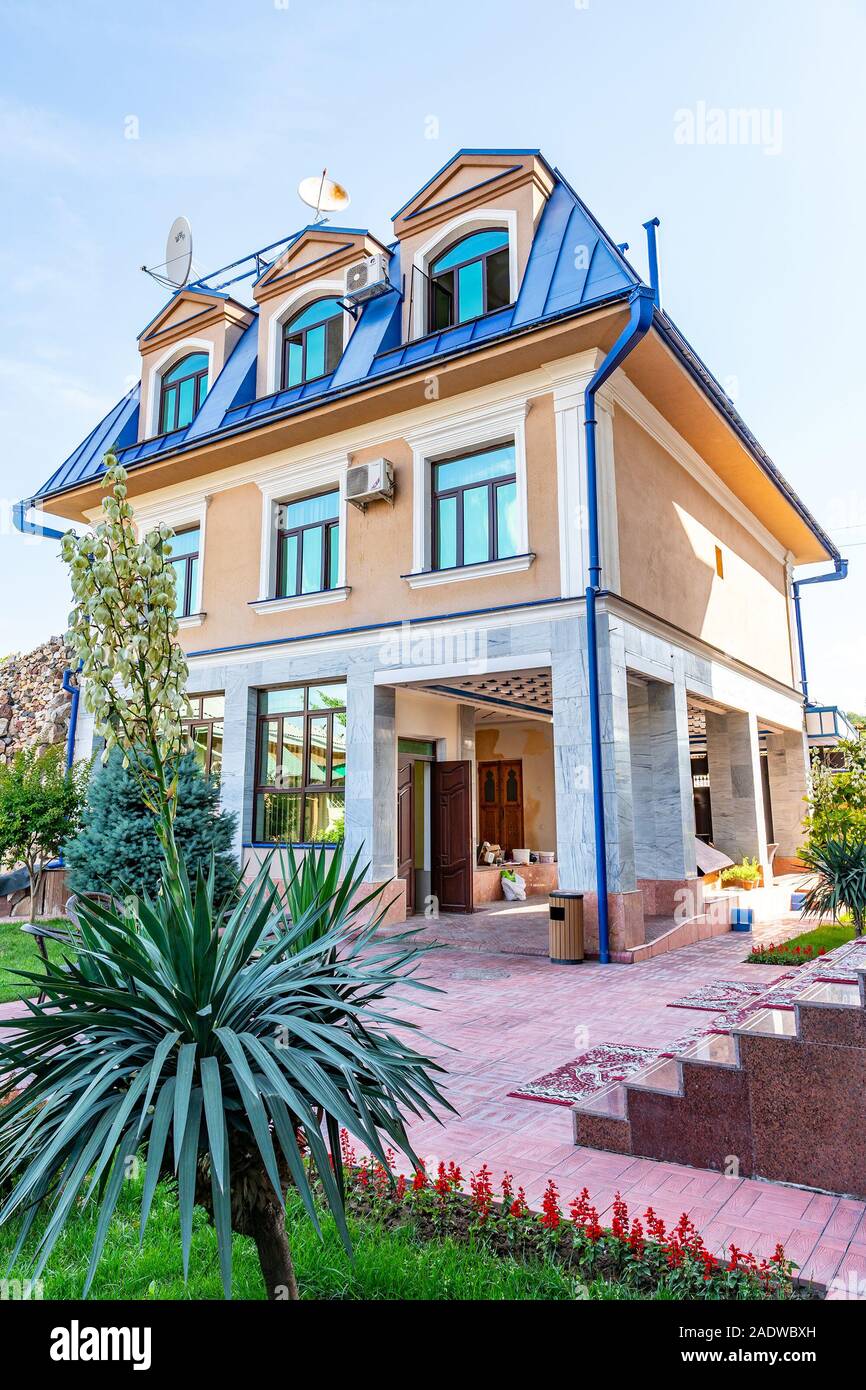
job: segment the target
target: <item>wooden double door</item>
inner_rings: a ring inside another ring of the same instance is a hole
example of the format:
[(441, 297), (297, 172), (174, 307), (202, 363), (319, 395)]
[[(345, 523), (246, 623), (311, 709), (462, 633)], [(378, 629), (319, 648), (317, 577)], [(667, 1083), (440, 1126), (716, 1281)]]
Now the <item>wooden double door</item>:
[(479, 762), (477, 767), (478, 789), (478, 810), (479, 840), (499, 844), (508, 855), (515, 848), (524, 848), (523, 778), (522, 759)]
[[(473, 891), (474, 853), (471, 804), (472, 786), (471, 763), (467, 761), (433, 762), (430, 766), (430, 804), (431, 889), (441, 911), (468, 912), (473, 911)], [(417, 911), (415, 887), (416, 835), (414, 759), (400, 757), (398, 764), (397, 795), (397, 848), (398, 874), (406, 884), (407, 914)]]

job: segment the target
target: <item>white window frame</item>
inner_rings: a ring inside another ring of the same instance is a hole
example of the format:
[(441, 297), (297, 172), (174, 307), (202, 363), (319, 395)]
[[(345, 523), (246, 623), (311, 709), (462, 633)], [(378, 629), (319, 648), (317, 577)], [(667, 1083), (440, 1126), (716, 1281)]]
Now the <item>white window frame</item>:
[[(346, 477), (349, 465), (348, 453), (341, 452), (296, 463), (273, 471), (257, 480), (262, 497), (262, 525), (260, 551), (259, 596), (250, 605), (257, 614), (276, 613), (344, 601), (352, 590), (346, 581), (347, 525)], [(282, 505), (335, 488), (339, 491), (338, 519), (339, 528), (337, 585), (332, 589), (316, 593), (285, 597), (275, 597), (277, 561), (277, 510)]]
[(143, 536), (160, 524), (168, 525), (175, 533), (198, 525), (200, 535), (198, 572), (195, 592), (193, 596), (193, 612), (177, 619), (179, 630), (201, 625), (207, 615), (202, 606), (206, 540), (206, 521), (210, 495), (194, 498), (187, 498), (136, 509), (135, 519), (139, 537)]
[[(413, 458), (413, 570), (403, 577), (412, 590), (449, 583), (508, 574), (528, 569), (535, 559), (529, 548), (525, 423), (528, 403), (524, 399), (518, 402), (511, 401), (409, 432), (406, 436)], [(514, 443), (518, 511), (518, 552), (516, 556), (440, 570), (433, 569), (432, 542), (432, 464), (449, 456), (482, 450), (506, 442)]]
[[(282, 354), (282, 335), (285, 324), (305, 307), (319, 299), (331, 297), (343, 298), (345, 294), (345, 284), (343, 280), (332, 279), (319, 281), (302, 286), (286, 295), (271, 311), (266, 320), (267, 361), (266, 370), (266, 394), (270, 395), (284, 389), (281, 384)], [(347, 345), (354, 325), (349, 313), (341, 310), (343, 322), (343, 353)]]
[(214, 385), (213, 363), (214, 355), (214, 342), (201, 338), (190, 338), (166, 350), (148, 371), (148, 383), (147, 438), (154, 438), (160, 434), (160, 412), (163, 376), (181, 360), (192, 352), (206, 352), (208, 357), (208, 394)]
[(425, 336), (430, 330), (428, 326), (429, 297), (427, 291), (430, 264), (452, 244), (477, 231), (499, 229), (507, 231), (509, 256), (509, 297), (512, 304), (516, 302), (518, 291), (518, 215), (515, 209), (487, 207), (464, 212), (437, 229), (433, 235), (417, 250), (413, 258), (413, 275), (416, 288), (420, 287), (420, 293), (413, 296), (413, 339)]

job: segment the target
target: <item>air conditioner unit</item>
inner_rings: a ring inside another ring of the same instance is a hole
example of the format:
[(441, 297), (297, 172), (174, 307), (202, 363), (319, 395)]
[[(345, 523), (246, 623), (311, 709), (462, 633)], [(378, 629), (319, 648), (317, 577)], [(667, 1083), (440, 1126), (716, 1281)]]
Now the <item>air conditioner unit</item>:
[(349, 267), (346, 272), (346, 299), (353, 303), (358, 304), (389, 292), (393, 289), (388, 276), (388, 256), (384, 253), (377, 253)]
[(351, 467), (347, 470), (346, 489), (346, 499), (364, 511), (369, 502), (377, 500), (393, 501), (394, 491), (394, 473), (392, 463), (383, 457), (370, 462)]

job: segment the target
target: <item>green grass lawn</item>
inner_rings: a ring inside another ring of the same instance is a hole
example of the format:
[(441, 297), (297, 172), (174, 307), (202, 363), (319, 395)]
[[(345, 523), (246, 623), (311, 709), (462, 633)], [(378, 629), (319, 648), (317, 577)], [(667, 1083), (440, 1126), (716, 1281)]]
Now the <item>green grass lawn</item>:
[[(507, 1260), (480, 1247), (461, 1245), (451, 1239), (420, 1241), (409, 1228), (390, 1229), (349, 1219), (355, 1250), (354, 1262), (348, 1258), (331, 1219), (323, 1217), (324, 1242), (319, 1240), (297, 1201), (288, 1201), (292, 1249), (300, 1287), (304, 1298), (323, 1300), (516, 1300), (573, 1300), (582, 1294), (578, 1280), (550, 1262)], [(140, 1180), (125, 1185), (89, 1297), (101, 1300), (222, 1300), (215, 1232), (202, 1209), (196, 1207), (188, 1286), (183, 1281), (176, 1195), (167, 1182), (158, 1187), (144, 1245), (138, 1243)], [(70, 1222), (56, 1246), (43, 1279), (45, 1299), (80, 1298), (97, 1221), (91, 1210)], [(233, 1237), (234, 1297), (247, 1300), (264, 1299), (264, 1288), (252, 1239)], [(599, 1282), (589, 1289), (592, 1298), (617, 1299), (632, 1296), (621, 1286)], [(4, 1269), (14, 1246), (14, 1230), (0, 1229), (0, 1268)], [(11, 1274), (13, 1278), (27, 1279), (28, 1270), (22, 1261)]]
[(766, 946), (755, 948), (746, 959), (751, 962), (766, 963), (783, 963), (804, 964), (822, 952), (830, 951), (854, 938), (853, 926), (836, 923), (827, 923), (777, 944), (772, 947)]
[[(21, 930), (27, 919), (5, 919), (0, 924), (0, 1003), (36, 995), (39, 990), (9, 973), (15, 969), (31, 970), (41, 974), (43, 967), (35, 939)], [(49, 954), (53, 960), (63, 960), (63, 950), (59, 943), (48, 941)], [(68, 923), (61, 919), (43, 923), (48, 927), (58, 930), (68, 930)]]

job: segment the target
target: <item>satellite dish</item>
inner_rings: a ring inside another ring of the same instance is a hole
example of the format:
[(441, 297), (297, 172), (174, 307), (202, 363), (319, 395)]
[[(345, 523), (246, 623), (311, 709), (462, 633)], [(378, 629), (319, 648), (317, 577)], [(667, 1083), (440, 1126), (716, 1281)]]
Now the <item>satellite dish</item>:
[(298, 194), (302, 201), (315, 210), (317, 222), (324, 212), (342, 211), (349, 205), (350, 199), (349, 193), (343, 186), (327, 177), (326, 168), (321, 175), (309, 177), (302, 180), (298, 187)]
[(184, 286), (189, 279), (192, 263), (193, 248), (192, 233), (189, 221), (185, 216), (179, 216), (173, 222), (167, 238), (165, 262), (163, 268), (165, 278), (168, 283), (179, 288)]

